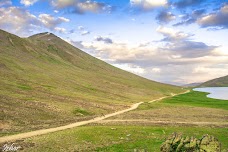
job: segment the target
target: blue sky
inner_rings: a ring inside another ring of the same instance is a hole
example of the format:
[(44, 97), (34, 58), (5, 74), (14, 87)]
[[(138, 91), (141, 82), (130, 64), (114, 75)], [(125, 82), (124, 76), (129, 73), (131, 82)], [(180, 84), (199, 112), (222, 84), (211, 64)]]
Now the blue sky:
[(26, 37), (34, 34), (48, 31), (53, 33), (75, 46), (92, 55), (113, 65), (147, 78), (162, 82), (174, 84), (184, 84), (188, 83), (201, 82), (228, 74), (228, 0), (124, 0), (0, 0), (0, 28), (7, 31), (22, 37)]

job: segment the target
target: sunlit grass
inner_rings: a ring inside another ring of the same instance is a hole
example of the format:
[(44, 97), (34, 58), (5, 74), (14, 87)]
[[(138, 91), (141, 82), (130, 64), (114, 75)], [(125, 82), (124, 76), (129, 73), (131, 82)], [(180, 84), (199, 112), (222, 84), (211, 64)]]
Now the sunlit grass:
[(227, 143), (228, 139), (226, 135), (228, 134), (228, 129), (224, 128), (216, 128), (184, 127), (168, 127), (160, 126), (162, 127), (140, 126), (84, 126), (86, 127), (81, 127), (63, 131), (41, 136), (28, 139), (24, 142), (30, 142), (35, 143), (35, 146), (24, 150), (27, 151), (48, 151), (52, 152), (57, 151), (106, 151), (110, 152), (123, 151), (134, 151), (134, 149), (151, 151), (155, 152), (159, 152), (160, 147), (162, 143), (168, 135), (174, 132), (181, 133), (184, 135), (192, 136), (201, 137), (205, 134), (209, 134), (215, 136), (222, 144), (222, 149), (227, 149), (228, 147)]

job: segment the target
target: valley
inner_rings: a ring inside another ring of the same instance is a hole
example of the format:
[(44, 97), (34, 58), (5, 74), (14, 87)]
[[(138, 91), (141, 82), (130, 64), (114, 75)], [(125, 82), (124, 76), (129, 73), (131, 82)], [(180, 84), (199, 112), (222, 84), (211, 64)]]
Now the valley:
[(179, 87), (160, 83), (149, 80), (119, 69), (93, 57), (74, 47), (58, 37), (50, 33), (44, 33), (35, 35), (28, 38), (22, 38), (4, 31), (0, 31), (0, 72), (0, 83), (1, 115), (1, 136), (60, 126), (75, 122), (91, 119), (100, 115), (122, 110), (137, 102), (148, 101), (159, 97), (171, 95), (173, 93), (179, 93), (184, 91)]
[[(17, 143), (25, 147), (23, 151), (44, 151), (48, 149), (51, 151), (70, 151), (76, 150), (77, 151), (123, 151), (121, 150), (127, 151), (142, 150), (158, 152), (161, 144), (168, 135), (175, 132), (185, 135), (200, 137), (209, 133), (219, 139), (222, 145), (222, 149), (224, 150), (228, 148), (226, 143), (228, 139), (226, 135), (228, 130), (227, 131), (228, 124), (226, 120), (228, 116), (227, 105), (223, 106), (214, 106), (216, 105), (209, 102), (213, 100), (223, 103), (228, 101), (226, 101), (207, 98), (205, 93), (192, 91), (188, 93), (179, 95), (150, 103), (142, 103), (138, 108), (128, 112), (82, 126), (43, 135), (32, 137), (18, 141)], [(191, 98), (194, 98), (199, 101), (189, 103)], [(202, 105), (202, 101), (211, 103), (207, 105)], [(179, 102), (174, 103), (175, 101)]]
[[(1, 117), (0, 124), (1, 133), (0, 135), (1, 147), (7, 143), (16, 143), (22, 147), (19, 151), (115, 151), (147, 151), (158, 152), (161, 145), (169, 134), (175, 132), (186, 135), (191, 136), (201, 137), (206, 134), (212, 135), (221, 142), (223, 150), (227, 150), (228, 116), (228, 107), (227, 100), (212, 99), (206, 97), (208, 93), (193, 91), (192, 88), (184, 88), (177, 86), (161, 83), (144, 78), (117, 68), (91, 56), (51, 33), (42, 33), (31, 36), (27, 38), (22, 38), (7, 32), (0, 30), (0, 93)], [(226, 78), (222, 78), (217, 84), (226, 85)]]

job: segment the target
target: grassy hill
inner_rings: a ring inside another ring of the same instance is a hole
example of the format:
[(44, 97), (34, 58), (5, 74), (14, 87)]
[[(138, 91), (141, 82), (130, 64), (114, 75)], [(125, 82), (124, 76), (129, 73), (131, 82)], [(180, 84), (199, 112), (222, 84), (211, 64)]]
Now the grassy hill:
[(223, 77), (222, 77), (211, 80), (203, 83), (198, 86), (201, 87), (228, 87), (228, 75)]
[(47, 128), (73, 122), (91, 118), (97, 115), (108, 113), (122, 109), (133, 103), (143, 101), (148, 101), (169, 94), (183, 92), (181, 88), (152, 81), (119, 69), (93, 57), (78, 49), (54, 35), (50, 33), (42, 33), (26, 38), (22, 38), (4, 31), (0, 30), (0, 100), (1, 110), (0, 117), (2, 118), (1, 123), (1, 130), (2, 135), (42, 128)]

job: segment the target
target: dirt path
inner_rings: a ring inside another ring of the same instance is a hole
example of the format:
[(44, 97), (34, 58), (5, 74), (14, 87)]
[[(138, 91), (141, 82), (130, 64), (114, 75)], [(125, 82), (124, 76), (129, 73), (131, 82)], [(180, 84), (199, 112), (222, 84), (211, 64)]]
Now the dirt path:
[(188, 90), (182, 93), (176, 94), (171, 94), (171, 96), (169, 96), (161, 97), (161, 98), (150, 101), (147, 103), (153, 103), (151, 102), (159, 101), (163, 99), (175, 96), (183, 94), (190, 92), (190, 90)]
[[(85, 121), (78, 122), (67, 125), (54, 128), (53, 128), (38, 130), (30, 132), (24, 133), (13, 135), (8, 136), (0, 137), (0, 143), (8, 142), (9, 141), (13, 141), (26, 138), (32, 137), (34, 136), (46, 134), (54, 132), (59, 131), (76, 127), (84, 125), (91, 123), (97, 122), (103, 120), (107, 118), (121, 114), (135, 109), (141, 104), (144, 102), (140, 102), (133, 105), (129, 108), (124, 110), (109, 114), (105, 115), (101, 117), (97, 117), (93, 119)], [(171, 96), (166, 96), (167, 97), (164, 97), (150, 101), (149, 103), (156, 101), (166, 98)], [(189, 92), (190, 91), (185, 91), (187, 92), (181, 93), (182, 94)], [(179, 94), (174, 94), (172, 96), (179, 95)]]
[(17, 135), (13, 135), (2, 137), (0, 139), (0, 143), (8, 142), (9, 141), (13, 141), (25, 138), (28, 138), (34, 136), (41, 135), (53, 132), (59, 131), (76, 127), (84, 125), (95, 122), (100, 121), (107, 118), (120, 114), (136, 109), (139, 105), (143, 103), (144, 102), (140, 102), (133, 105), (129, 108), (124, 110), (109, 114), (105, 115), (101, 117), (97, 117), (91, 120), (84, 121), (78, 122), (63, 126), (54, 128), (38, 130), (30, 132), (18, 134)]
[(96, 123), (99, 123), (104, 124), (111, 123), (126, 122), (124, 123), (129, 122), (138, 122), (142, 123), (157, 124), (174, 124), (189, 125), (204, 125), (209, 126), (207, 125), (212, 126), (212, 125), (221, 126), (228, 126), (228, 122), (192, 122), (176, 121), (156, 121), (144, 119), (128, 119), (124, 120), (120, 119), (116, 119), (114, 120), (103, 120)]

